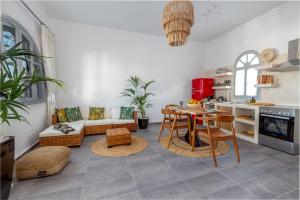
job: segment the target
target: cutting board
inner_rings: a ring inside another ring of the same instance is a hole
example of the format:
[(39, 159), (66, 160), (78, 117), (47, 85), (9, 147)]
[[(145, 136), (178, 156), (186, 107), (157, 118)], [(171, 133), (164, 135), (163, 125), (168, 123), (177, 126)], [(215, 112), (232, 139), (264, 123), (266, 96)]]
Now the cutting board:
[(272, 103), (262, 102), (259, 102), (255, 103), (250, 103), (250, 105), (259, 106), (273, 106), (276, 104)]

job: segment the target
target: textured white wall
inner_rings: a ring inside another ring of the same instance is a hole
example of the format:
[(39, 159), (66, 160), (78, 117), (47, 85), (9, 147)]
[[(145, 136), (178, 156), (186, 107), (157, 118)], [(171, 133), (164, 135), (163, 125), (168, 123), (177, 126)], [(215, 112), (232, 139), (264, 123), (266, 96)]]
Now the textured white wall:
[(58, 106), (87, 106), (92, 105), (113, 106), (128, 105), (128, 101), (124, 98), (120, 98), (120, 94), (126, 86), (126, 81), (130, 75), (136, 75), (140, 77), (144, 80), (155, 80), (156, 82), (151, 89), (157, 94), (152, 100), (154, 106), (149, 110), (150, 122), (157, 122), (161, 120), (160, 108), (169, 103), (177, 103), (181, 100), (187, 100), (191, 95), (191, 79), (200, 75), (203, 70), (203, 52), (201, 43), (188, 41), (188, 44), (182, 47), (172, 48), (168, 46), (166, 37), (150, 35), (113, 29), (104, 28), (83, 24), (69, 22), (65, 21), (53, 20), (52, 23), (56, 36), (56, 44), (57, 78), (66, 82), (68, 90), (65, 92), (58, 92), (57, 99)]
[[(38, 141), (38, 133), (46, 127), (47, 109), (46, 103), (40, 103), (42, 104), (29, 105), (29, 113), (24, 113), (24, 115), (27, 119), (30, 124), (24, 122), (12, 121), (10, 126), (4, 125), (1, 127), (1, 134), (6, 135), (15, 136), (15, 156), (17, 157), (29, 148), (36, 142)], [(42, 47), (41, 46), (40, 39), (40, 26), (34, 19), (23, 7), (19, 2), (15, 1), (1, 1), (1, 9), (2, 13), (11, 17), (23, 25), (33, 38), (38, 48)], [(35, 10), (39, 16), (45, 17), (44, 12), (38, 5), (33, 2)]]
[[(226, 65), (234, 64), (235, 61), (239, 54), (247, 50), (256, 50), (259, 52), (266, 48), (276, 48), (281, 53), (287, 53), (288, 43), (289, 40), (295, 39), (300, 37), (300, 2), (288, 2), (278, 7), (263, 15), (256, 18), (205, 44), (205, 65), (207, 70), (209, 70)], [(300, 71), (293, 71), (295, 72), (273, 73), (281, 86), (277, 88), (262, 88), (261, 101), (273, 102), (278, 104), (293, 105), (300, 105), (299, 100), (300, 88), (299, 90)]]

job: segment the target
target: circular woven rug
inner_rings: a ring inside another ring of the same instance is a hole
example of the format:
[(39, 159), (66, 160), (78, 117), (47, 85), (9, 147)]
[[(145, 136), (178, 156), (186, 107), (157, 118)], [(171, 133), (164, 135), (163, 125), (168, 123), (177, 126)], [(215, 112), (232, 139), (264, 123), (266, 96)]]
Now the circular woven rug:
[[(210, 151), (210, 146), (196, 147), (194, 152), (191, 151), (191, 146), (180, 138), (174, 137), (171, 142), (169, 148), (167, 148), (169, 137), (165, 136), (160, 139), (160, 145), (166, 149), (167, 150), (176, 154), (188, 157), (195, 157), (199, 158), (203, 157), (209, 157), (211, 156)], [(223, 155), (229, 152), (230, 149), (229, 144), (221, 141), (219, 142), (218, 143), (217, 148), (216, 155)], [(208, 143), (208, 141), (204, 139), (200, 139), (203, 141), (207, 143)]]
[(92, 144), (91, 149), (91, 150), (94, 154), (102, 156), (115, 157), (120, 157), (127, 156), (138, 153), (142, 151), (147, 148), (148, 144), (147, 140), (144, 139), (144, 138), (136, 136), (131, 136), (131, 145), (120, 145), (114, 146), (110, 148), (107, 148), (106, 142), (106, 138), (105, 138), (98, 140)]

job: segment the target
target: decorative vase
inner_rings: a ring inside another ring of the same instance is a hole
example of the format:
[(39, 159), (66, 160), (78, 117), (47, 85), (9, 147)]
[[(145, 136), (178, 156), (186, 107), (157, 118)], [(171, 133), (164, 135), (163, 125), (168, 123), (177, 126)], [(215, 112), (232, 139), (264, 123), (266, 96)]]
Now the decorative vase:
[(140, 129), (147, 129), (149, 121), (149, 118), (138, 118), (138, 124)]
[(14, 137), (12, 136), (3, 136), (5, 137), (0, 137), (0, 141), (1, 141), (0, 145), (1, 155), (0, 159), (1, 161), (1, 199), (8, 199), (11, 187), (13, 173), (14, 163), (14, 147), (15, 149), (14, 141)]

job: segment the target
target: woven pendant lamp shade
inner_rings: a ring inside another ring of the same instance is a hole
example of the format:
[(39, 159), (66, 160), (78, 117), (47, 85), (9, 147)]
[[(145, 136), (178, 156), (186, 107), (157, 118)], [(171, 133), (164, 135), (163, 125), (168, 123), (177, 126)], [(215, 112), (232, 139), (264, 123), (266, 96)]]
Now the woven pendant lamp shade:
[(168, 3), (165, 7), (163, 11), (163, 27), (170, 46), (180, 46), (186, 44), (188, 35), (190, 35), (190, 30), (192, 26), (194, 23), (194, 10), (192, 2), (187, 0), (172, 0), (172, 1)]

